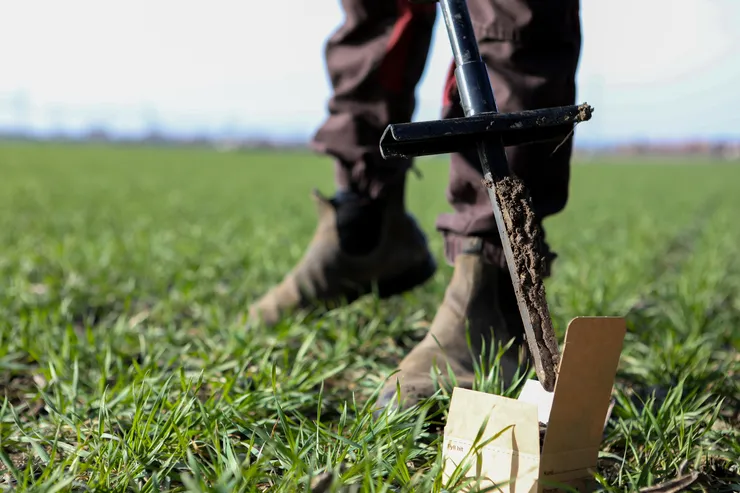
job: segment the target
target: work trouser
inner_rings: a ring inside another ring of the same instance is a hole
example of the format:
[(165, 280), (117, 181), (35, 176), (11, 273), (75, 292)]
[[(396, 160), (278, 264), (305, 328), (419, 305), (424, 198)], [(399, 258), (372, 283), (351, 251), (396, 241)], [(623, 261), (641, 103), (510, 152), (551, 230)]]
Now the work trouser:
[[(345, 18), (343, 23), (327, 42), (325, 56), (333, 91), (329, 104), (329, 116), (317, 132), (312, 142), (313, 148), (336, 159), (336, 184), (340, 190), (350, 189), (376, 197), (398, 185), (402, 187), (411, 164), (411, 160), (383, 160), (379, 152), (379, 140), (387, 124), (409, 122), (415, 107), (415, 91), (426, 65), (436, 14), (436, 4), (412, 4), (407, 0), (342, 0)], [(468, 0), (468, 6), (482, 58), (487, 65), (499, 112), (509, 112), (575, 104), (575, 78), (581, 47), (579, 0)], [(451, 264), (462, 247), (462, 239), (472, 236), (484, 239), (486, 257), (497, 264), (503, 262), (496, 225), (476, 154), (472, 151), (452, 155), (446, 196), (455, 213), (439, 215), (435, 226), (445, 237), (445, 256)], [(522, 180), (530, 191), (535, 211), (539, 220), (563, 210), (568, 197), (572, 141), (557, 141), (524, 145), (506, 148), (510, 169)], [(456, 85), (453, 61), (448, 72), (442, 100), (442, 118), (463, 116)]]

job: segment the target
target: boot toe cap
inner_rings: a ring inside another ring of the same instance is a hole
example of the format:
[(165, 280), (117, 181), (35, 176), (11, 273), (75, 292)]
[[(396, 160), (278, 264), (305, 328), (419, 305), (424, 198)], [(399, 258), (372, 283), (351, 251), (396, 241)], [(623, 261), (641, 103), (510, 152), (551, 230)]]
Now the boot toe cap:
[(427, 399), (433, 396), (437, 390), (428, 375), (404, 375), (398, 385), (400, 388), (400, 398), (397, 389), (397, 379), (395, 378), (388, 382), (384, 388), (382, 389), (376, 402), (376, 409), (373, 414), (376, 419), (380, 417), (383, 413), (397, 409), (401, 411), (407, 410)]

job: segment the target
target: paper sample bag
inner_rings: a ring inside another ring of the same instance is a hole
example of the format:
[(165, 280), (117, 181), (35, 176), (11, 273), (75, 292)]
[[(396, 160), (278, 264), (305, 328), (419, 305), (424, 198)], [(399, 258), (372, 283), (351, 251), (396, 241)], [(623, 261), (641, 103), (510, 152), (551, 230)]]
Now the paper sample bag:
[[(493, 491), (505, 493), (526, 493), (558, 491), (558, 485), (566, 485), (581, 492), (592, 491), (592, 472), (596, 467), (612, 390), (626, 329), (625, 319), (617, 317), (579, 317), (572, 320), (567, 329), (555, 387), (552, 393), (546, 392), (536, 380), (528, 381), (519, 398), (515, 399), (459, 388), (453, 390), (443, 443), (444, 473), (446, 483), (458, 466), (470, 465), (464, 477), (478, 479), (472, 490), (497, 486)], [(543, 445), (540, 449), (540, 422), (547, 425)], [(485, 431), (478, 437), (487, 418)]]

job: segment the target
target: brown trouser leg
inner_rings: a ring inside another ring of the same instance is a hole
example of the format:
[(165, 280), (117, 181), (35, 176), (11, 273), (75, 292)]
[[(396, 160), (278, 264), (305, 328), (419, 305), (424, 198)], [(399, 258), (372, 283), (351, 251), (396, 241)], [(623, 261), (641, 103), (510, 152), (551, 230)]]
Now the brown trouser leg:
[(426, 65), (436, 13), (436, 4), (411, 4), (406, 0), (341, 0), (345, 16), (344, 23), (330, 38), (326, 46), (325, 56), (333, 93), (328, 105), (329, 116), (316, 134), (312, 143), (315, 149), (336, 158), (335, 175), (339, 190), (351, 190), (376, 197), (395, 185), (402, 186), (407, 171), (411, 165), (411, 160), (385, 160), (379, 155), (379, 139), (388, 124), (410, 121), (415, 107), (415, 90)]
[[(499, 112), (508, 112), (575, 104), (575, 78), (580, 52), (581, 38), (578, 0), (469, 0), (468, 4), (481, 54), (489, 69), (489, 74)], [(468, 235), (486, 239), (486, 253), (490, 260), (503, 265), (503, 257), (489, 197), (483, 185), (479, 161), (475, 150), (466, 153), (452, 154), (447, 197), (455, 212), (441, 215), (437, 221), (437, 229), (444, 234), (446, 256), (450, 263), (463, 247), (462, 239)], [(568, 196), (572, 142), (569, 138), (565, 143), (553, 142), (532, 144), (506, 148), (510, 169), (523, 180), (531, 193), (534, 209), (540, 221), (564, 209)], [(463, 116), (452, 64), (445, 88), (443, 118)]]
[[(408, 161), (383, 161), (378, 150), (380, 136), (388, 124), (410, 121), (415, 105), (414, 92), (425, 66), (435, 17), (435, 4), (411, 4), (406, 0), (342, 0), (346, 16), (344, 24), (329, 40), (326, 50), (327, 65), (334, 93), (329, 103), (330, 116), (318, 131), (313, 142), (315, 149), (337, 158), (337, 184), (340, 189), (355, 189), (375, 196), (390, 184), (401, 183), (410, 165)], [(575, 103), (575, 75), (580, 53), (581, 38), (578, 0), (467, 0), (482, 56), (487, 64), (499, 111), (507, 112)], [(438, 217), (437, 228), (445, 237), (447, 259), (452, 263), (465, 235), (486, 238), (486, 251), (492, 261), (501, 262), (498, 234), (475, 152), (452, 154), (447, 198), (456, 212)], [(568, 198), (569, 168), (572, 144), (568, 141), (556, 149), (558, 142), (520, 146), (507, 149), (510, 167), (527, 185), (540, 220), (563, 209)], [(454, 76), (450, 69), (444, 93), (443, 117), (461, 116)]]

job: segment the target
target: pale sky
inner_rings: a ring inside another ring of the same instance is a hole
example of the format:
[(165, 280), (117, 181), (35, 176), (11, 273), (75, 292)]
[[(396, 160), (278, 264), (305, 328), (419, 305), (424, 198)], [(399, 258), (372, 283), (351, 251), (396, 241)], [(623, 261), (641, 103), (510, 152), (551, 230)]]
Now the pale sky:
[[(157, 120), (175, 129), (223, 129), (228, 122), (269, 135), (310, 135), (324, 118), (329, 89), (323, 58), (324, 42), (343, 19), (339, 1), (277, 0), (215, 0), (198, 2), (178, 0), (0, 0), (0, 125), (12, 125), (18, 119), (18, 95), (25, 93), (29, 100), (28, 120), (38, 129), (60, 124), (70, 127), (101, 121), (121, 130), (139, 130), (146, 107), (155, 108)], [(587, 101), (596, 108), (593, 120), (579, 127), (577, 142), (633, 138), (674, 139), (701, 137), (740, 137), (740, 0), (582, 0), (583, 48), (579, 72), (579, 102)], [(427, 70), (418, 91), (417, 121), (438, 118), (442, 86), (451, 55), (440, 14)]]

